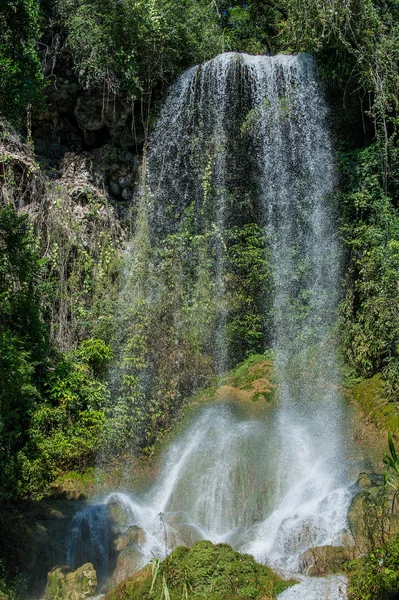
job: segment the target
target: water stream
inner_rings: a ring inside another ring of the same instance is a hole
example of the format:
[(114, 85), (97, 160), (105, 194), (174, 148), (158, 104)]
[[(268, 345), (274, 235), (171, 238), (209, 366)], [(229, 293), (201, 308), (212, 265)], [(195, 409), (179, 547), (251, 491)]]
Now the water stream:
[[(118, 505), (126, 516), (125, 528), (136, 524), (145, 534), (138, 546), (137, 568), (181, 544), (192, 544), (197, 538), (226, 543), (285, 573), (297, 573), (302, 552), (314, 546), (340, 543), (352, 494), (348, 467), (344, 404), (340, 394), (332, 331), (340, 278), (340, 253), (335, 230), (335, 216), (331, 198), (335, 183), (333, 154), (327, 123), (327, 113), (313, 61), (309, 56), (256, 57), (226, 53), (185, 73), (170, 92), (151, 142), (147, 162), (146, 226), (153, 242), (176, 232), (189, 212), (196, 233), (216, 232), (210, 268), (214, 284), (213, 356), (216, 374), (235, 361), (229, 350), (226, 329), (227, 318), (225, 229), (248, 218), (248, 214), (261, 225), (267, 237), (273, 283), (267, 317), (272, 325), (268, 341), (274, 354), (279, 403), (262, 419), (243, 416), (234, 404), (224, 403), (199, 409), (181, 435), (166, 451), (158, 479), (146, 493), (113, 493), (74, 519), (68, 552), (69, 562), (76, 563), (83, 559), (78, 540), (85, 536), (86, 560), (93, 558), (106, 573), (108, 561), (100, 549), (106, 544), (101, 506)], [(281, 599), (345, 598), (344, 579), (335, 577), (325, 580), (304, 578), (302, 583), (281, 595)], [(176, 307), (175, 322), (182, 328), (184, 309)], [(201, 324), (206, 336), (209, 320)], [(155, 298), (154, 290), (149, 290), (146, 297)]]

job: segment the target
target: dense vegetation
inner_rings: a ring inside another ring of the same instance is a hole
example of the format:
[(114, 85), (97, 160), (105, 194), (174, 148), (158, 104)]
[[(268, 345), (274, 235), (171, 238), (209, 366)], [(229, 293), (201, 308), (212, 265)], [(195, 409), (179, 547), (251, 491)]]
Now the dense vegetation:
[[(151, 406), (147, 405), (137, 386), (150, 339), (159, 341), (153, 364), (161, 363), (161, 352), (170, 342), (169, 331), (162, 326), (177, 297), (172, 286), (152, 315), (140, 314), (141, 325), (130, 339), (126, 353), (117, 359), (127, 365), (123, 392), (136, 406), (128, 421), (124, 404), (111, 408), (108, 366), (112, 358), (116, 337), (125, 326), (117, 317), (124, 240), (128, 227), (125, 213), (120, 219), (108, 198), (86, 188), (78, 198), (55, 181), (45, 183), (32, 156), (32, 129), (53, 106), (49, 89), (61, 81), (65, 69), (88, 97), (97, 97), (110, 122), (122, 106), (130, 116), (129, 122), (137, 143), (134, 151), (140, 154), (166, 88), (181, 71), (226, 49), (256, 53), (313, 52), (331, 104), (336, 147), (339, 152), (340, 185), (336, 198), (340, 229), (345, 246), (345, 279), (338, 325), (341, 351), (352, 378), (383, 374), (387, 402), (396, 403), (399, 389), (399, 240), (398, 102), (399, 6), (396, 0), (248, 0), (197, 0), (3, 0), (0, 7), (0, 114), (24, 136), (29, 145), (23, 146), (14, 130), (2, 120), (2, 139), (8, 149), (0, 152), (1, 205), (0, 210), (0, 462), (0, 499), (41, 496), (47, 484), (63, 470), (88, 468), (106, 438), (112, 452), (121, 450), (119, 442), (130, 434), (133, 444), (143, 450), (151, 448), (158, 434), (172, 424), (195, 377), (198, 385), (212, 375), (207, 353), (195, 352), (198, 332), (193, 328), (190, 348), (184, 354), (179, 382), (165, 364)], [(228, 331), (229, 341), (238, 360), (261, 350), (266, 328), (259, 309), (259, 283), (268, 284), (268, 268), (263, 261), (265, 243), (253, 222), (242, 229), (231, 227), (228, 234), (231, 299)], [(176, 266), (176, 256), (187, 246), (194, 255), (212, 241), (183, 232), (166, 239), (159, 251), (163, 264), (161, 276), (166, 288)], [(393, 571), (399, 560), (396, 544), (381, 550)], [(365, 560), (364, 572), (371, 573), (382, 558), (378, 553)], [(213, 295), (204, 275), (201, 303)], [(75, 203), (85, 205), (82, 221), (74, 215)], [(396, 583), (390, 576), (374, 597)], [(113, 138), (115, 156), (106, 160), (118, 160), (121, 150)], [(234, 281), (240, 281), (241, 293), (235, 293)], [(177, 360), (170, 347), (171, 366)], [(81, 147), (87, 150), (88, 132)]]
[(263, 598), (274, 598), (290, 586), (294, 582), (285, 580), (274, 574), (270, 568), (257, 563), (252, 556), (235, 552), (226, 544), (213, 545), (210, 541), (200, 541), (195, 543), (191, 549), (182, 546), (177, 548), (161, 563), (154, 561), (152, 571), (148, 567), (137, 576), (127, 580), (106, 596), (107, 600), (147, 600), (154, 596), (166, 597), (175, 600), (192, 596), (206, 600), (238, 600), (248, 598), (259, 600)]

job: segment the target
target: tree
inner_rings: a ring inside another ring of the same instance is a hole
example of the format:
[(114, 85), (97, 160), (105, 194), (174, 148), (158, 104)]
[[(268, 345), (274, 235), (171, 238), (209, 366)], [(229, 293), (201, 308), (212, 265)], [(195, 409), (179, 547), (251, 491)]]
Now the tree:
[(27, 111), (38, 111), (43, 105), (44, 78), (37, 50), (37, 45), (40, 35), (39, 18), (40, 14), (38, 0), (2, 0), (0, 7), (0, 114), (18, 125), (26, 118)]

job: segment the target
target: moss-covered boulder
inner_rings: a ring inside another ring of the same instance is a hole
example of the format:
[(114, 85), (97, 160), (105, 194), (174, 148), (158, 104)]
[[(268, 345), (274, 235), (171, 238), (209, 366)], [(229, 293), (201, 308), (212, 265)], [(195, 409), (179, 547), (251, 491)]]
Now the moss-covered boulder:
[(171, 600), (180, 600), (187, 597), (199, 600), (233, 600), (248, 599), (259, 600), (272, 599), (295, 582), (284, 580), (273, 572), (270, 568), (257, 563), (252, 556), (238, 553), (226, 544), (215, 545), (208, 541), (199, 541), (194, 544), (192, 548), (178, 547), (159, 566), (158, 570), (148, 566), (120, 585), (106, 596), (106, 600), (149, 600), (155, 597), (161, 597), (162, 592), (167, 586)]
[(108, 502), (107, 507), (110, 517), (110, 519), (114, 527), (115, 531), (119, 531), (121, 532), (125, 531), (131, 521), (132, 517), (131, 513), (128, 510), (118, 499), (119, 498), (115, 498)]
[(84, 600), (96, 594), (97, 588), (97, 578), (95, 569), (91, 563), (86, 563), (75, 571), (68, 566), (58, 566), (53, 568), (48, 575), (48, 579), (44, 599), (47, 600)]
[(215, 381), (214, 385), (196, 394), (190, 402), (191, 406), (211, 401), (224, 402), (224, 401), (235, 402), (243, 407), (247, 407), (253, 411), (263, 411), (273, 404), (276, 396), (277, 386), (275, 382), (274, 369), (273, 361), (268, 354), (263, 355), (253, 355), (233, 369)]
[(96, 484), (96, 477), (93, 469), (89, 469), (86, 473), (82, 474), (71, 471), (60, 476), (49, 486), (48, 493), (50, 496), (62, 498), (69, 500), (89, 500), (93, 495)]
[(369, 552), (374, 548), (382, 545), (399, 533), (399, 517), (396, 511), (392, 511), (393, 493), (384, 484), (384, 475), (370, 473), (361, 473), (357, 483), (358, 493), (354, 496), (348, 512), (348, 519), (349, 529), (352, 535), (357, 556)]
[(386, 393), (384, 381), (381, 374), (377, 374), (371, 378), (364, 380), (354, 386), (353, 391), (353, 398), (366, 414), (368, 419), (377, 426), (380, 430), (393, 432), (397, 436), (399, 436), (399, 412), (396, 402), (390, 402)]
[(323, 575), (339, 573), (343, 571), (347, 562), (350, 558), (348, 548), (341, 546), (336, 546), (326, 545), (311, 548), (302, 554), (300, 558), (300, 571), (305, 574), (311, 576), (323, 576)]

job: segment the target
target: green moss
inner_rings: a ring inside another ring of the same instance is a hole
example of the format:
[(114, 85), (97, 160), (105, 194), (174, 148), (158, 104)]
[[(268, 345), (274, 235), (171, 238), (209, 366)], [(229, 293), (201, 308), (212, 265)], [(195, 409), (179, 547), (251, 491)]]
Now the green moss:
[(50, 486), (49, 491), (51, 495), (62, 496), (68, 499), (87, 499), (92, 496), (97, 480), (95, 470), (91, 468), (84, 473), (83, 474), (72, 471), (66, 473), (58, 477)]
[(266, 402), (271, 404), (273, 402), (275, 395), (275, 391), (274, 389), (269, 392), (257, 392), (251, 396), (251, 401), (253, 402), (257, 402), (263, 398)]
[(171, 600), (180, 600), (185, 597), (186, 590), (189, 598), (196, 600), (272, 599), (295, 582), (284, 580), (272, 572), (270, 568), (256, 563), (253, 557), (233, 551), (231, 547), (226, 544), (213, 545), (210, 541), (198, 541), (192, 548), (180, 547), (174, 550), (170, 556), (161, 563), (154, 587), (154, 594), (150, 593), (153, 577), (148, 567), (119, 586), (112, 592), (106, 596), (106, 600), (148, 600), (161, 597), (163, 585), (166, 583)]
[(239, 388), (239, 389), (250, 390), (253, 382), (265, 376), (265, 361), (268, 366), (272, 367), (271, 358), (272, 358), (270, 353), (266, 353), (264, 354), (255, 354), (251, 356), (228, 373), (218, 381), (219, 385), (230, 385)]
[(389, 402), (386, 394), (384, 381), (380, 373), (359, 383), (353, 388), (353, 398), (360, 406), (364, 410), (368, 417), (378, 428), (395, 433), (399, 433), (399, 413), (396, 403)]
[(252, 412), (256, 409), (256, 412), (267, 410), (275, 403), (277, 388), (274, 372), (274, 366), (271, 353), (257, 354), (252, 355), (233, 369), (213, 380), (213, 385), (199, 391), (188, 401), (184, 413), (184, 418), (189, 415), (193, 407), (211, 402), (223, 402), (234, 403), (240, 410)]

